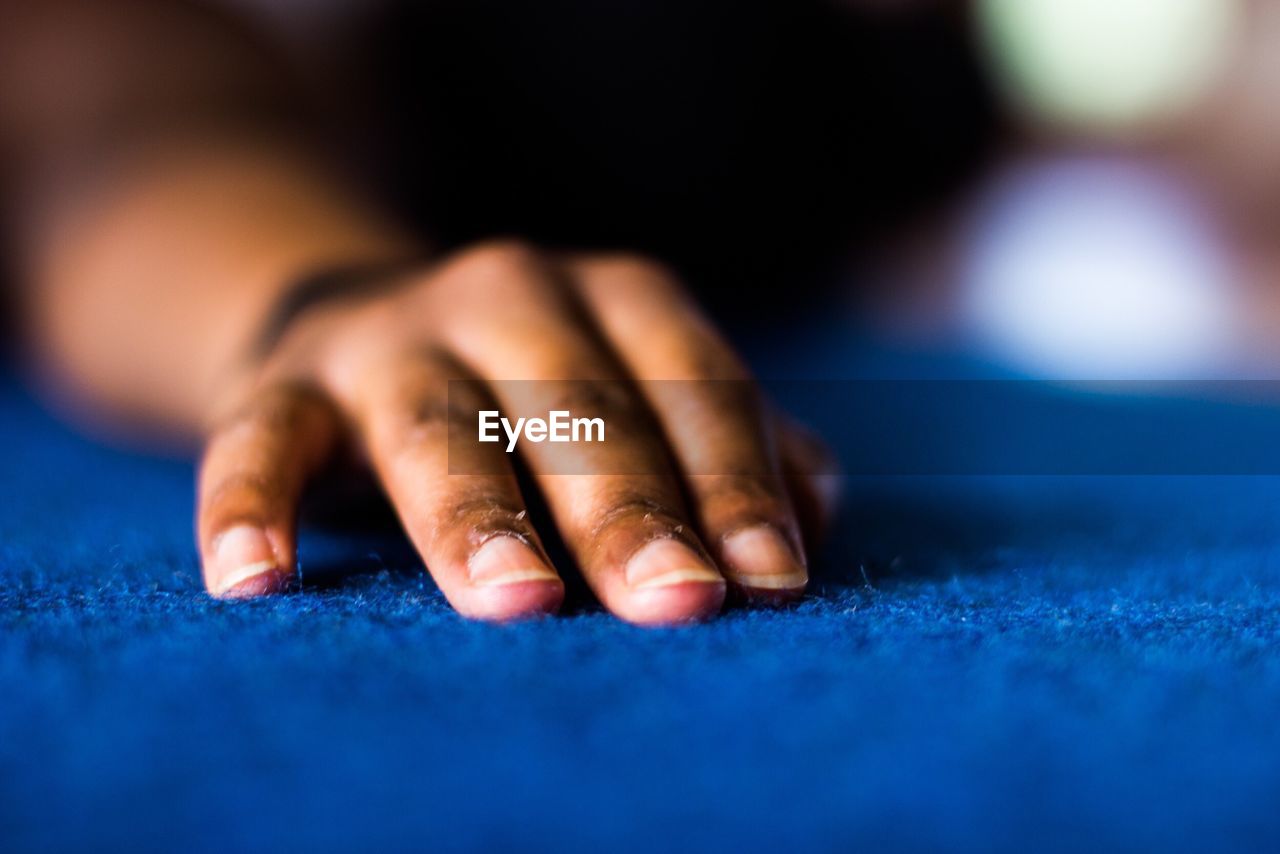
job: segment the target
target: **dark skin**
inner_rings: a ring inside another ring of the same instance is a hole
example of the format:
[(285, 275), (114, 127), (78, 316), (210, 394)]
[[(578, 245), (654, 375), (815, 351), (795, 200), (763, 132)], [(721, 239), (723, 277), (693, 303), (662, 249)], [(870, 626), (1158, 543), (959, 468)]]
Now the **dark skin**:
[[(294, 577), (297, 504), (311, 476), (337, 454), (351, 450), (367, 461), (448, 602), (469, 618), (504, 620), (556, 611), (565, 588), (529, 522), (517, 481), (500, 446), (476, 446), (478, 474), (449, 474), (448, 435), (464, 429), (448, 399), (449, 380), (477, 380), (513, 417), (573, 406), (571, 381), (732, 380), (714, 394), (667, 398), (636, 382), (630, 399), (590, 403), (617, 432), (584, 474), (558, 474), (536, 445), (524, 459), (577, 568), (609, 611), (639, 624), (700, 620), (718, 613), (730, 587), (762, 602), (796, 598), (808, 582), (802, 533), (816, 530), (830, 483), (812, 475), (822, 451), (760, 403), (742, 362), (669, 271), (643, 256), (555, 253), (517, 240), (494, 240), (447, 254), (437, 253), (343, 183), (310, 143), (304, 124), (278, 120), (292, 95), (269, 54), (232, 23), (188, 7), (146, 0), (110, 6), (61, 0), (8, 7), (0, 16), (5, 62), (0, 112), (10, 174), (22, 177), (11, 196), (32, 344), (40, 365), (83, 403), (122, 421), (191, 436), (202, 444), (197, 529), (206, 585), (213, 596), (244, 597), (281, 593)], [(312, 305), (294, 317), (266, 351), (254, 346), (266, 319), (298, 276), (327, 266), (387, 262), (411, 257), (425, 260), (366, 291)], [(504, 380), (540, 380), (521, 397)]]

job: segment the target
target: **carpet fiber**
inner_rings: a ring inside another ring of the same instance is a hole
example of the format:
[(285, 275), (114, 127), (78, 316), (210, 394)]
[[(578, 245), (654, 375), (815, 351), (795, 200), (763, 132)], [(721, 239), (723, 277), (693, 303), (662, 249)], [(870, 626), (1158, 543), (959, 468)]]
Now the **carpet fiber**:
[(7, 384), (0, 405), (0, 851), (423, 848), (840, 850), (1271, 849), (1280, 831), (1280, 478), (890, 478), (854, 480), (836, 540), (818, 566), (814, 597), (786, 612), (731, 611), (710, 625), (653, 632), (626, 627), (578, 596), (565, 617), (512, 627), (479, 626), (457, 618), (394, 536), (307, 533), (302, 593), (255, 603), (217, 603), (202, 594), (191, 536), (192, 476), (187, 464), (129, 456), (82, 441)]

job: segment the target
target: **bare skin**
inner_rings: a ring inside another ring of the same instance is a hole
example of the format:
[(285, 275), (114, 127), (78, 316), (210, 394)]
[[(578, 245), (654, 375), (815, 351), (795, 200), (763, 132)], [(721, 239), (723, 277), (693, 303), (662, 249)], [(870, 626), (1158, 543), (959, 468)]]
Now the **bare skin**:
[[(525, 459), (575, 564), (605, 608), (633, 623), (660, 624), (703, 619), (718, 613), (731, 587), (756, 600), (779, 601), (801, 595), (808, 580), (802, 534), (817, 528), (825, 496), (813, 442), (779, 421), (749, 392), (745, 367), (668, 271), (643, 257), (556, 254), (515, 240), (497, 240), (431, 258), (383, 288), (314, 305), (296, 317), (268, 353), (255, 353), (254, 342), (272, 308), (298, 275), (333, 264), (372, 262), (432, 254), (352, 193), (296, 138), (216, 121), (156, 123), (163, 130), (122, 148), (87, 182), (76, 181), (75, 154), (63, 155), (39, 120), (10, 105), (6, 121), (37, 142), (18, 153), (26, 174), (38, 176), (20, 208), (22, 274), (30, 282), (29, 327), (41, 365), (83, 402), (123, 420), (195, 436), (203, 445), (196, 525), (205, 583), (215, 597), (249, 597), (282, 593), (295, 578), (296, 511), (309, 479), (337, 453), (354, 450), (367, 461), (447, 601), (468, 618), (503, 620), (555, 612), (565, 595), (559, 568), (549, 565), (506, 457), (497, 445), (479, 474), (449, 474), (448, 436), (475, 424), (460, 424), (448, 397), (450, 379), (479, 380), (514, 414), (536, 414), (567, 403), (555, 383), (570, 380), (736, 380), (722, 393), (680, 401), (644, 395), (592, 405), (624, 438), (601, 451), (596, 472), (558, 475), (535, 449)], [(153, 22), (147, 2), (130, 12), (190, 48), (183, 56), (207, 56), (196, 77), (217, 79), (224, 65), (243, 74), (239, 43), (211, 33), (197, 18)], [(95, 12), (70, 2), (71, 24), (25, 23), (28, 33), (58, 36), (68, 27), (92, 44)], [(503, 380), (541, 380), (548, 399), (511, 399)], [(61, 83), (77, 94), (89, 87), (75, 79)], [(141, 84), (120, 71), (121, 86)], [(107, 55), (93, 75), (111, 70)]]

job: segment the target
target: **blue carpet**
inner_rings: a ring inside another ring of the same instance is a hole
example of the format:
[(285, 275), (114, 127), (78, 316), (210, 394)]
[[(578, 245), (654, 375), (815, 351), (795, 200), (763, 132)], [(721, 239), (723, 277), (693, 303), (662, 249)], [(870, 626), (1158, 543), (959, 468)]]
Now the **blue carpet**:
[(1274, 850), (1280, 827), (1280, 479), (1262, 477), (856, 478), (835, 542), (821, 563), (814, 597), (784, 612), (732, 611), (707, 626), (655, 631), (632, 629), (578, 600), (566, 617), (508, 628), (460, 621), (394, 538), (307, 533), (302, 593), (249, 604), (216, 603), (202, 595), (191, 537), (191, 470), (187, 464), (115, 453), (75, 437), (8, 385), (0, 403), (0, 850), (475, 849), (983, 850), (1152, 849)]

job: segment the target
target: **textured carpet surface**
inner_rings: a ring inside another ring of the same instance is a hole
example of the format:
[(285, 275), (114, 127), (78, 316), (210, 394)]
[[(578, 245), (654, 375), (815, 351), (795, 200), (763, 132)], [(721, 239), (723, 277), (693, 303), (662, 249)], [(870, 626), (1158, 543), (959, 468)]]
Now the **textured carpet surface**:
[(1078, 849), (1274, 850), (1280, 827), (1280, 483), (1275, 478), (926, 478), (854, 480), (835, 543), (818, 566), (814, 597), (784, 612), (731, 611), (710, 625), (661, 631), (630, 629), (578, 598), (563, 618), (512, 627), (474, 625), (455, 617), (394, 536), (307, 534), (302, 593), (250, 604), (218, 604), (202, 595), (191, 537), (191, 471), (186, 464), (122, 455), (76, 438), (8, 385), (0, 403), (0, 850), (204, 850), (467, 849), (872, 850), (931, 848), (990, 851)]

